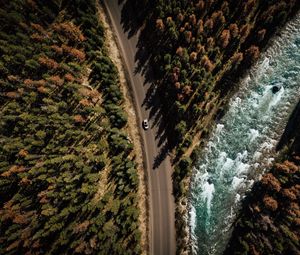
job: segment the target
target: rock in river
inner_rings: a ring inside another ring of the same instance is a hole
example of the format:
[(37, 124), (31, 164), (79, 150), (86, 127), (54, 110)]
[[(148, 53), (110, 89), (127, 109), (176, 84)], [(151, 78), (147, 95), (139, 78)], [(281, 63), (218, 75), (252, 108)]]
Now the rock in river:
[(272, 91), (274, 95), (275, 94), (281, 89), (281, 86), (276, 85), (272, 87)]

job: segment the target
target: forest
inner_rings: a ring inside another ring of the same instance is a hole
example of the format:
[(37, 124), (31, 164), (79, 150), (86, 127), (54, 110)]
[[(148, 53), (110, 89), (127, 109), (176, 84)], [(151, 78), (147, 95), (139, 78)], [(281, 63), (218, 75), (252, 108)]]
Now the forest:
[(225, 255), (240, 254), (288, 254), (292, 255), (300, 253), (300, 207), (299, 203), (300, 199), (300, 120), (300, 102), (290, 120), (283, 137), (279, 145), (280, 155), (271, 170), (262, 176), (261, 180), (256, 183), (253, 188), (244, 201), (239, 217), (236, 221), (231, 239), (224, 253)]
[(117, 69), (107, 55), (104, 45), (104, 30), (98, 20), (95, 0), (50, 1), (34, 0), (0, 0), (0, 168), (0, 254), (141, 254), (142, 248), (140, 244), (141, 234), (139, 227), (138, 187), (139, 181), (132, 142), (126, 131), (127, 116), (123, 108), (123, 96), (120, 90)]
[[(148, 249), (141, 244), (139, 197), (138, 193), (139, 179), (132, 142), (128, 132), (128, 118), (124, 108), (124, 102), (117, 71), (105, 48), (104, 29), (97, 16), (97, 0), (0, 0), (0, 202), (0, 254), (129, 254), (140, 254)], [(220, 119), (226, 110), (228, 100), (237, 88), (237, 82), (256, 61), (267, 46), (272, 36), (280, 33), (280, 27), (299, 10), (298, 0), (229, 0), (225, 1), (217, 0), (118, 0), (124, 4), (122, 14), (124, 28), (131, 34), (142, 28), (138, 45), (140, 50), (138, 71), (144, 71), (151, 84), (147, 105), (153, 115), (159, 112), (166, 135), (174, 166), (173, 189), (177, 206), (189, 196), (189, 181), (193, 165), (214, 124)], [(298, 132), (288, 135), (289, 142), (270, 171), (263, 176), (246, 198), (225, 254), (299, 254), (299, 201), (300, 137)], [(175, 214), (177, 233), (177, 253), (187, 250), (186, 211), (177, 207)], [(153, 97), (161, 102), (159, 107), (151, 101)], [(299, 130), (300, 126), (294, 126), (294, 130)]]
[[(260, 53), (264, 51), (273, 35), (280, 32), (280, 27), (298, 11), (300, 7), (296, 0), (280, 0), (276, 1), (250, 0), (244, 1), (234, 0), (194, 0), (190, 1), (184, 0), (155, 1), (145, 0), (129, 0), (123, 1), (123, 23), (130, 35), (141, 29), (138, 46), (142, 57), (138, 58), (140, 70), (147, 73), (149, 79), (153, 85), (148, 89), (153, 91), (160, 100), (160, 109), (158, 110), (154, 107), (149, 96), (148, 103), (155, 117), (155, 112), (161, 113), (162, 125), (166, 131), (169, 148), (173, 155), (174, 172), (173, 177), (173, 187), (177, 206), (189, 195), (189, 181), (192, 171), (193, 162), (197, 162), (197, 157), (215, 123), (222, 117), (227, 108), (227, 103), (231, 96), (237, 89), (237, 83), (251, 66), (259, 59)], [(177, 243), (179, 250), (185, 250), (187, 243), (181, 241), (186, 238), (186, 223), (183, 217), (187, 212), (177, 208), (176, 214), (177, 238)], [(136, 10), (140, 10), (137, 14)]]
[[(142, 27), (139, 44), (141, 51), (146, 50), (152, 77), (153, 82), (156, 86), (156, 94), (161, 100), (162, 113), (166, 127), (170, 149), (174, 148), (174, 157), (176, 162), (185, 157), (192, 155), (190, 148), (194, 149), (201, 137), (207, 137), (212, 122), (221, 117), (226, 108), (226, 103), (231, 94), (236, 88), (237, 81), (249, 67), (255, 63), (271, 37), (299, 8), (295, 0), (289, 1), (264, 1), (254, 0), (242, 1), (200, 0), (188, 1), (184, 0), (174, 1), (141, 1), (132, 0), (124, 2), (123, 13), (124, 27), (131, 33)], [(139, 58), (140, 68), (146, 63), (144, 58)], [(144, 10), (136, 15), (132, 15), (135, 9)]]

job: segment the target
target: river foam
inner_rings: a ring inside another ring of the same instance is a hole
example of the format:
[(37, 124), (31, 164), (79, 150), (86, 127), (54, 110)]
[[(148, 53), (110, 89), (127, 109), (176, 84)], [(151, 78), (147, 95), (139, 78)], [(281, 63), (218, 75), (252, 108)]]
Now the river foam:
[[(275, 147), (284, 129), (290, 114), (300, 97), (300, 14), (282, 30), (281, 37), (276, 38), (258, 63), (240, 85), (240, 90), (232, 99), (229, 104), (229, 109), (221, 121), (216, 127), (207, 144), (199, 156), (199, 163), (195, 169), (191, 186), (191, 203), (190, 218), (192, 249), (194, 254), (219, 254), (223, 251), (230, 236), (230, 227), (235, 217), (240, 201), (244, 196), (245, 192), (261, 174), (265, 167), (273, 161), (272, 155)], [(280, 90), (275, 95), (272, 91), (273, 86), (280, 86)]]

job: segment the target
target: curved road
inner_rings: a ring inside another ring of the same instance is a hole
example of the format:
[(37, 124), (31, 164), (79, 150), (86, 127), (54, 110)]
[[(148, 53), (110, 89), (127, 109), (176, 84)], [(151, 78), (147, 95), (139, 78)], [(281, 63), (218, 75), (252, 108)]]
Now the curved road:
[[(158, 154), (160, 149), (157, 142), (154, 137), (157, 133), (157, 129), (151, 125), (152, 123), (150, 119), (150, 129), (146, 131), (141, 129), (142, 138), (144, 143), (145, 159), (147, 174), (149, 193), (149, 225), (149, 247), (151, 255), (171, 255), (175, 254), (176, 243), (175, 240), (174, 198), (172, 194), (172, 168), (168, 157), (161, 163), (159, 167), (153, 170), (154, 159)], [(126, 71), (128, 72), (128, 77), (133, 93), (138, 117), (140, 124), (142, 119), (148, 118), (149, 112), (141, 106), (146, 96), (147, 86), (144, 86), (145, 80), (141, 73), (133, 74), (136, 66), (135, 57), (137, 50), (136, 46), (138, 39), (138, 35), (134, 35), (129, 39), (122, 29), (121, 18), (121, 6), (118, 5), (118, 0), (104, 0), (105, 9), (110, 19), (112, 27), (117, 38), (117, 42), (121, 51)]]

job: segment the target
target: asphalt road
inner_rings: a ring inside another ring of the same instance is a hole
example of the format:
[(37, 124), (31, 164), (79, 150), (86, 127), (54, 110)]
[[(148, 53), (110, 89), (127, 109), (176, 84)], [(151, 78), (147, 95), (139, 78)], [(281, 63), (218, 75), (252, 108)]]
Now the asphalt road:
[(144, 87), (145, 79), (140, 73), (136, 74), (134, 72), (136, 66), (135, 57), (137, 51), (136, 47), (139, 35), (135, 35), (128, 39), (128, 35), (123, 31), (121, 23), (121, 8), (118, 4), (118, 0), (104, 0), (105, 7), (116, 36), (117, 40), (124, 62), (125, 69), (128, 73), (128, 77), (133, 94), (135, 102), (137, 106), (137, 115), (140, 123), (140, 127), (144, 146), (147, 177), (149, 192), (149, 233), (149, 251), (151, 255), (171, 255), (175, 254), (176, 243), (175, 238), (175, 221), (174, 198), (172, 194), (172, 169), (169, 157), (162, 161), (158, 168), (153, 171), (153, 165), (155, 157), (159, 154), (159, 149), (158, 141), (154, 139), (157, 133), (157, 128), (152, 126), (152, 122), (150, 118), (150, 130), (144, 131), (141, 126), (141, 121), (146, 118), (149, 118), (149, 112), (142, 105), (146, 95), (147, 89), (147, 83)]

